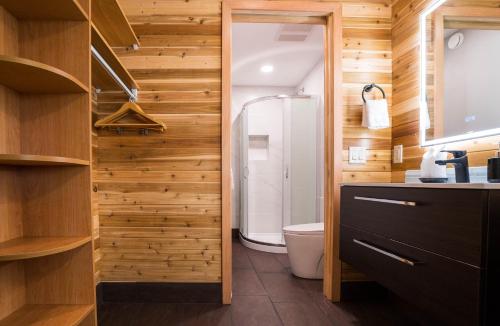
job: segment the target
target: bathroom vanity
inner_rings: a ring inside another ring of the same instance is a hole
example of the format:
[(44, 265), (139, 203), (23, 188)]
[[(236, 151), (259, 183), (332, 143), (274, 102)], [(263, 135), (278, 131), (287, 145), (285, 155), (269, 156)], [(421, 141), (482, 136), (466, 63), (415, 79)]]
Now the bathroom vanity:
[(442, 324), (459, 325), (500, 325), (498, 300), (500, 269), (500, 185), (490, 184), (344, 184), (341, 191), (340, 244), (340, 258), (373, 280), (381, 284), (428, 313)]

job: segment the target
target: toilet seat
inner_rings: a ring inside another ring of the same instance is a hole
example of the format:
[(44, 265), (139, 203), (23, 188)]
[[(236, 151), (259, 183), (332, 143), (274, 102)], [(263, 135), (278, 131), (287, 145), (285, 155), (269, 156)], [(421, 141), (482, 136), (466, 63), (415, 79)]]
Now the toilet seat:
[(286, 234), (301, 235), (323, 235), (324, 233), (324, 223), (309, 223), (307, 224), (290, 225), (283, 228), (283, 232)]

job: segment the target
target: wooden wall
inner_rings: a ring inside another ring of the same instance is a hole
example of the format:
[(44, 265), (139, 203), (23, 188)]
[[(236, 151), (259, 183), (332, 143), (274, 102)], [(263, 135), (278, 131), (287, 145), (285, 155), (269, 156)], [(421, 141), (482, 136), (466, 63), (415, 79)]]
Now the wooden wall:
[[(97, 154), (97, 181), (99, 190), (100, 250), (99, 277), (103, 281), (219, 282), (221, 274), (221, 201), (220, 170), (221, 68), (221, 0), (119, 0), (141, 42), (141, 48), (137, 51), (119, 48), (116, 52), (140, 85), (139, 103), (145, 111), (164, 121), (168, 128), (166, 133), (147, 136), (113, 134), (104, 132), (99, 132)], [(344, 165), (344, 180), (389, 182), (391, 178), (391, 130), (369, 131), (361, 127), (361, 90), (364, 84), (375, 82), (384, 87), (391, 103), (392, 94), (391, 17), (390, 0), (367, 0), (363, 2), (349, 0), (343, 4), (344, 48), (343, 54), (344, 84), (344, 148), (360, 145), (369, 147), (369, 162), (365, 165)], [(121, 94), (108, 93), (98, 95), (98, 111), (100, 115), (113, 112), (125, 98)]]
[[(419, 24), (418, 20), (419, 14), (431, 1), (427, 0), (396, 0), (393, 4), (393, 23), (392, 34), (393, 56), (393, 124), (392, 137), (393, 145), (404, 144), (404, 160), (402, 164), (392, 164), (392, 182), (398, 182), (404, 181), (404, 171), (410, 169), (419, 169), (423, 150), (419, 145), (419, 37)], [(482, 140), (459, 143), (452, 146), (453, 148), (469, 150), (471, 166), (484, 166), (488, 157), (494, 156), (499, 138), (488, 138)], [(479, 1), (457, 0), (447, 0), (446, 6), (483, 7), (500, 8), (500, 1), (484, 0)]]

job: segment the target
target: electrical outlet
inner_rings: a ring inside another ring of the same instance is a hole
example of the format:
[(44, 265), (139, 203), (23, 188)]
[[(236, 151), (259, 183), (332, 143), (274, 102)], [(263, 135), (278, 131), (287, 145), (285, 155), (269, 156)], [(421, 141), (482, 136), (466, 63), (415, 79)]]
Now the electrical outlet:
[(403, 145), (395, 145), (393, 151), (393, 163), (398, 164), (404, 163), (403, 162)]
[(349, 147), (349, 163), (352, 164), (365, 164), (367, 159), (366, 158), (366, 148), (364, 147)]

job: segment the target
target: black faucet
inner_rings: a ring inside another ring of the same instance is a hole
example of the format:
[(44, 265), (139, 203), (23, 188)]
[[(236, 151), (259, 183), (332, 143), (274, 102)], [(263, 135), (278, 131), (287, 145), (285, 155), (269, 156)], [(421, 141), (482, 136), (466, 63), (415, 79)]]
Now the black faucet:
[(455, 168), (456, 183), (470, 183), (469, 166), (468, 162), (467, 151), (444, 150), (443, 152), (451, 153), (454, 158), (447, 160), (439, 160), (435, 161), (436, 164), (441, 165), (454, 164)]

